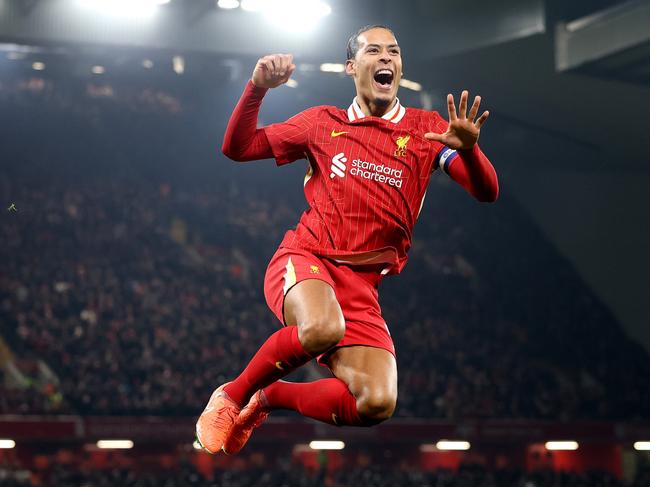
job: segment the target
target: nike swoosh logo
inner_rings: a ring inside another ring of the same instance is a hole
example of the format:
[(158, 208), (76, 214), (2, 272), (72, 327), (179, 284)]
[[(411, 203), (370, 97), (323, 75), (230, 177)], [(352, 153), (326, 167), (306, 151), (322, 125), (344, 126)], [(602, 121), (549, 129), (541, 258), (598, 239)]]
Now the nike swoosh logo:
[(285, 370), (281, 361), (277, 361), (275, 364), (276, 368), (282, 371), (284, 371)]
[(337, 415), (334, 413), (332, 413), (331, 417), (334, 424), (338, 426)]
[(346, 131), (337, 132), (334, 130), (332, 130), (331, 135), (331, 137), (337, 137), (341, 135), (349, 133)]

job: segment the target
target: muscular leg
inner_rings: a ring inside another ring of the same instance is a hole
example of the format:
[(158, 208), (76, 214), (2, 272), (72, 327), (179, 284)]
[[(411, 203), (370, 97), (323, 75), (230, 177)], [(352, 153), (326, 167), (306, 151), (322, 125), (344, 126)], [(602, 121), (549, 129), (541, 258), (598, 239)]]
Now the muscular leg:
[(359, 415), (365, 423), (371, 424), (380, 422), (390, 418), (395, 410), (397, 399), (397, 368), (395, 358), (390, 352), (379, 348), (363, 346), (351, 346), (337, 349), (329, 358), (328, 364), (336, 377), (345, 383), (356, 400), (357, 410)]
[[(323, 281), (311, 279), (303, 281), (292, 288), (285, 297), (284, 314), (286, 324), (296, 323), (295, 327), (284, 328), (272, 336), (256, 355), (243, 373), (224, 389), (230, 394), (229, 386), (237, 394), (235, 387), (245, 387), (245, 392), (241, 396), (246, 402), (257, 389), (263, 389), (265, 405), (271, 409), (282, 408), (295, 410), (306, 416), (332, 424), (366, 426), (378, 423), (389, 418), (395, 409), (397, 393), (397, 371), (394, 356), (386, 350), (363, 346), (342, 347), (334, 351), (328, 359), (328, 363), (336, 378), (301, 384), (277, 381), (282, 377), (311, 358), (332, 348), (342, 339), (345, 329), (344, 319), (333, 289)], [(277, 344), (267, 347), (277, 334), (287, 334), (296, 332), (297, 343), (284, 345), (298, 347), (303, 351), (294, 360), (283, 362), (280, 370), (274, 361), (283, 350)], [(271, 359), (267, 356), (267, 348), (275, 352)]]
[(370, 426), (381, 422), (389, 418), (395, 409), (397, 394), (397, 370), (394, 356), (386, 350), (363, 346), (352, 346), (336, 349), (329, 358), (329, 366), (337, 377), (306, 383), (292, 383), (281, 381), (276, 382), (263, 389), (263, 405), (269, 409), (291, 409), (311, 418), (331, 424), (339, 425)]
[(334, 346), (343, 338), (345, 330), (345, 324), (342, 312), (332, 287), (323, 281), (314, 279), (309, 279), (300, 282), (290, 289), (285, 298), (284, 305), (284, 316), (286, 325), (296, 325), (298, 329), (298, 337), (305, 350), (314, 355), (322, 354)]
[[(290, 288), (284, 301), (285, 320), (289, 325), (272, 334), (259, 349), (239, 376), (214, 391), (196, 426), (197, 439), (202, 447), (212, 454), (222, 449), (229, 452), (238, 452), (248, 439), (254, 427), (265, 419), (267, 413), (261, 409), (242, 408), (246, 403), (262, 404), (258, 401), (250, 401), (252, 395), (303, 365), (317, 355), (328, 350), (338, 343), (344, 336), (345, 326), (342, 312), (331, 286), (321, 280), (307, 279)], [(335, 391), (342, 399), (337, 402), (349, 405), (346, 410), (358, 421), (354, 400), (343, 383), (334, 379), (339, 390)], [(345, 394), (341, 395), (341, 385)]]
[(330, 349), (342, 339), (345, 329), (343, 315), (332, 287), (323, 281), (314, 279), (309, 279), (300, 282), (291, 288), (285, 297), (284, 306), (285, 321), (289, 326), (276, 332), (263, 344), (242, 373), (234, 380), (223, 389), (236, 404), (245, 405), (256, 391), (265, 387), (303, 365), (314, 357)]

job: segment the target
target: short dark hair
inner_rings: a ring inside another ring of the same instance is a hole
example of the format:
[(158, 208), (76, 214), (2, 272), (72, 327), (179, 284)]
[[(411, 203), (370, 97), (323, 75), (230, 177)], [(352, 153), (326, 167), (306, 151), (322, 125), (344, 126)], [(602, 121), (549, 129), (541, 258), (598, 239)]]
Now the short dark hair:
[(395, 35), (391, 28), (387, 26), (380, 24), (375, 24), (362, 27), (353, 34), (350, 37), (347, 44), (347, 60), (354, 59), (359, 49), (358, 36), (367, 31), (378, 28), (388, 30), (391, 34)]

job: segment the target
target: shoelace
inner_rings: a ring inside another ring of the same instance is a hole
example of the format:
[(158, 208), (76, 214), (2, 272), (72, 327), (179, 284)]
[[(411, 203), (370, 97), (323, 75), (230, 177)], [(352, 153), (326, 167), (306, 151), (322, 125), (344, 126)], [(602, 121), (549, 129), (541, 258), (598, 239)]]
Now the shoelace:
[[(219, 409), (214, 417), (213, 416), (212, 425), (217, 428), (224, 428), (233, 424), (235, 417), (239, 414), (236, 412), (234, 407), (226, 405)], [(227, 414), (228, 419), (225, 418)]]

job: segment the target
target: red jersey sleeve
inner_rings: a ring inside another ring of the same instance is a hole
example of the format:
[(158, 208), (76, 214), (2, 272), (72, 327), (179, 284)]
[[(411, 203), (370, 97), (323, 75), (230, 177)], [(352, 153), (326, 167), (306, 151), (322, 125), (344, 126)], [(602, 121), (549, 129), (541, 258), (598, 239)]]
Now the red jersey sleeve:
[(312, 107), (292, 117), (286, 121), (281, 123), (272, 124), (263, 128), (275, 158), (278, 165), (282, 165), (296, 160), (305, 158), (305, 155), (312, 131), (316, 124), (316, 120), (320, 109), (319, 107)]
[[(495, 169), (477, 144), (470, 150), (454, 150), (439, 143), (435, 167), (438, 167), (479, 201), (492, 202), (497, 199), (499, 191), (498, 179)], [(437, 133), (443, 133), (447, 130), (448, 124), (439, 114), (435, 113), (433, 124)]]
[(257, 128), (258, 115), (262, 101), (267, 89), (255, 87), (250, 79), (230, 118), (224, 137), (222, 148), (223, 154), (236, 161), (246, 161), (269, 158), (273, 155), (263, 130)]

